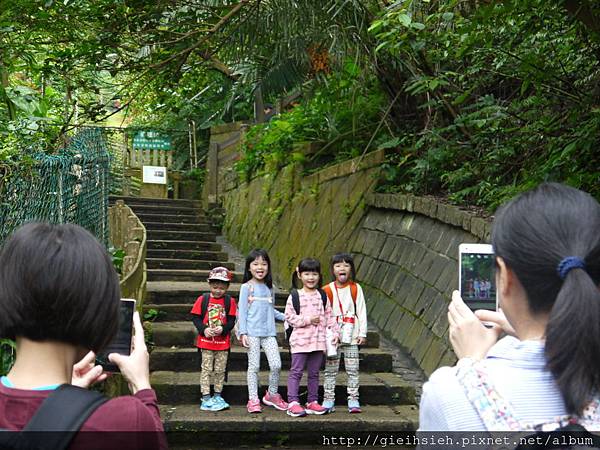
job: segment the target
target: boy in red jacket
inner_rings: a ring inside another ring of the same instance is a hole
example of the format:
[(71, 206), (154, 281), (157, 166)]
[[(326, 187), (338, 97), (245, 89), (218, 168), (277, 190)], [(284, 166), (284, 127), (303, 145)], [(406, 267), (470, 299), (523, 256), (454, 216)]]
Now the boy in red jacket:
[[(227, 362), (230, 346), (230, 335), (236, 320), (236, 300), (226, 293), (233, 275), (226, 267), (216, 267), (210, 271), (208, 279), (211, 294), (206, 293), (198, 297), (191, 311), (193, 322), (197, 329), (199, 334), (196, 341), (196, 346), (201, 354), (202, 361), (200, 378), (201, 382), (202, 399), (200, 409), (207, 411), (218, 411), (229, 408), (229, 404), (225, 401), (221, 395), (225, 379)], [(211, 376), (213, 380), (214, 390), (214, 396), (210, 396)]]

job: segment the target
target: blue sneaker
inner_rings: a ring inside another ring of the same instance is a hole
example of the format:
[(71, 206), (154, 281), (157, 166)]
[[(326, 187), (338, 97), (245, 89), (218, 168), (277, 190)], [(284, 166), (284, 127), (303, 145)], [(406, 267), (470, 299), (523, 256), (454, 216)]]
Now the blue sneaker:
[(201, 402), (200, 409), (204, 411), (212, 411), (214, 406), (215, 401), (214, 397), (210, 397), (209, 399), (203, 399)]
[(328, 410), (328, 413), (332, 413), (335, 412), (335, 405), (334, 400), (324, 400), (322, 404), (322, 406)]
[(348, 401), (348, 407), (349, 413), (361, 413), (362, 411), (360, 407), (359, 401), (356, 399), (351, 399), (349, 400)]
[(214, 401), (212, 405), (211, 411), (220, 411), (222, 410), (227, 409), (231, 406), (220, 396), (215, 396), (213, 397)]

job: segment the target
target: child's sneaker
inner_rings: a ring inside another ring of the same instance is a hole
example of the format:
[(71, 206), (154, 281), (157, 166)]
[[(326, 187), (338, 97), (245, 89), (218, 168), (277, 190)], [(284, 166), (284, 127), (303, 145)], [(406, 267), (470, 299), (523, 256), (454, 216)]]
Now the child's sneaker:
[(260, 413), (262, 412), (262, 408), (260, 404), (260, 402), (258, 398), (254, 399), (250, 399), (247, 404), (247, 409), (249, 413)]
[(358, 400), (356, 399), (350, 399), (352, 400), (348, 400), (348, 407), (349, 413), (361, 413), (362, 411)]
[(212, 407), (212, 411), (220, 411), (226, 409), (228, 409), (230, 406), (220, 395), (218, 396), (214, 396), (213, 399), (214, 401)]
[(271, 406), (281, 411), (286, 411), (288, 408), (288, 404), (284, 401), (279, 393), (272, 394), (267, 391), (264, 396), (262, 400), (265, 405)]
[(327, 413), (329, 410), (320, 405), (319, 405), (317, 401), (312, 401), (314, 402), (307, 403), (305, 409), (307, 414), (311, 414), (320, 415)]
[(333, 400), (324, 400), (322, 406), (327, 409), (328, 412), (331, 413), (335, 412), (335, 404)]
[(209, 399), (202, 399), (200, 407), (201, 410), (206, 411), (211, 411), (214, 409), (212, 409), (214, 405), (214, 398), (212, 397), (207, 398)]
[(307, 415), (307, 414), (306, 410), (296, 401), (292, 401), (294, 402), (289, 403), (289, 406), (287, 410), (287, 415), (294, 417), (302, 417)]

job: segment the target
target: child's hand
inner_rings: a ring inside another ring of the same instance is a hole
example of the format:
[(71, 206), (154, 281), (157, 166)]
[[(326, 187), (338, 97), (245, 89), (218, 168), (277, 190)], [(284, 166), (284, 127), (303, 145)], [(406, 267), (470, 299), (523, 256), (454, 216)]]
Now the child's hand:
[(207, 327), (204, 332), (204, 335), (207, 337), (214, 337), (214, 329), (210, 327)]
[(248, 336), (246, 335), (242, 335), (241, 338), (241, 342), (243, 347), (249, 348), (249, 343)]
[(219, 326), (213, 329), (213, 336), (220, 336), (223, 332), (223, 327), (221, 326)]
[(365, 344), (366, 342), (366, 338), (364, 337), (358, 337), (357, 340), (357, 345), (359, 345), (360, 346)]
[(311, 317), (310, 321), (312, 325), (318, 325), (320, 322), (320, 317), (318, 316), (315, 316)]

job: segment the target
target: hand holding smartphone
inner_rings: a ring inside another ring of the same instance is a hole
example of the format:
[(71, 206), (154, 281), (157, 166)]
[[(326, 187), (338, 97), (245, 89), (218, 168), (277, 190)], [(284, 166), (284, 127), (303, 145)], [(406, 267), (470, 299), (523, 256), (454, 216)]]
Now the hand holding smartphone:
[(498, 304), (495, 279), (495, 257), (493, 251), (492, 246), (488, 244), (474, 244), (464, 243), (459, 245), (459, 287), (460, 295), (465, 304), (473, 311), (480, 309), (496, 311), (498, 308)]
[(130, 354), (131, 350), (133, 323), (133, 316), (135, 311), (136, 299), (121, 299), (120, 305), (119, 322), (118, 331), (114, 339), (104, 351), (100, 352), (96, 357), (96, 364), (101, 365), (106, 372), (121, 372), (118, 366), (109, 361), (108, 356), (111, 353), (118, 353), (126, 356)]

